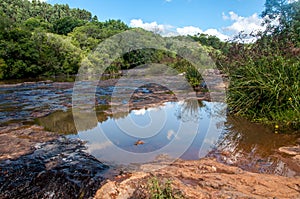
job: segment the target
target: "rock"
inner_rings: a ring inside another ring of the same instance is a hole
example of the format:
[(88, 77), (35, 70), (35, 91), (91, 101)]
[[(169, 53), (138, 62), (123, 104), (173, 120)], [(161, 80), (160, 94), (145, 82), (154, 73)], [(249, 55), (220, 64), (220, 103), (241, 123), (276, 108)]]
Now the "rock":
[(75, 139), (69, 139), (62, 137), (42, 144), (31, 154), (25, 155), (13, 160), (0, 161), (0, 198), (8, 199), (9, 198), (88, 198), (94, 195), (101, 184), (105, 179), (104, 174), (109, 167), (103, 164), (93, 157), (84, 152), (86, 149), (83, 142)]
[(118, 199), (125, 199), (129, 198), (133, 195), (140, 180), (144, 178), (149, 176), (149, 174), (142, 172), (138, 172), (126, 179), (119, 183), (115, 181), (112, 181), (108, 180), (105, 185), (104, 185), (96, 192), (95, 199), (107, 199), (111, 198)]
[(296, 146), (288, 147), (283, 147), (279, 148), (279, 151), (286, 154), (291, 155), (300, 155), (300, 145)]
[(300, 161), (300, 155), (297, 155), (293, 157), (293, 159), (298, 160)]
[(120, 181), (113, 180), (108, 182), (98, 190), (95, 196), (96, 199), (105, 198), (105, 199), (112, 198), (117, 199), (124, 198), (150, 198), (151, 179), (155, 177), (157, 178), (159, 182), (164, 182), (168, 178), (171, 182), (171, 186), (174, 194), (178, 194), (186, 198), (193, 198), (197, 199), (206, 198), (300, 198), (300, 177), (289, 178), (280, 176), (252, 173), (244, 171), (239, 168), (225, 165), (217, 162), (213, 159), (206, 158), (204, 159), (193, 161), (187, 161), (179, 160), (159, 170), (146, 172), (137, 172)]
[(136, 141), (134, 145), (137, 145), (135, 146), (140, 145), (146, 144), (143, 142), (145, 141), (140, 140)]
[(0, 128), (0, 160), (11, 159), (15, 159), (20, 157), (20, 156), (28, 154), (33, 152), (35, 148), (34, 146), (38, 143), (45, 142), (56, 139), (58, 137), (56, 133), (45, 131), (43, 127), (35, 125), (31, 126), (26, 126), (19, 124), (12, 124), (5, 127)]

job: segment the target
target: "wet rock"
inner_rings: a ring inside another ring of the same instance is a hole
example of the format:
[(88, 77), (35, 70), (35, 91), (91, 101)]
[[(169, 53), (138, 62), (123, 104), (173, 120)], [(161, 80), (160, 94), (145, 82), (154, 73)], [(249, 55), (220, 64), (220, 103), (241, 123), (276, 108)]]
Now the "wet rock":
[(168, 166), (161, 169), (147, 172), (137, 172), (120, 181), (116, 180), (110, 180), (97, 191), (95, 198), (99, 199), (106, 198), (104, 199), (112, 198), (116, 199), (127, 198), (150, 198), (151, 179), (157, 178), (160, 183), (167, 179), (171, 180), (171, 186), (173, 190), (173, 194), (179, 194), (186, 198), (193, 198), (197, 199), (204, 198), (299, 198), (300, 194), (299, 177), (290, 178), (279, 176), (252, 173), (244, 171), (236, 167), (229, 166), (219, 163), (212, 159), (201, 159), (203, 160), (191, 161), (184, 161), (180, 160), (173, 163)]
[(30, 126), (25, 126), (21, 124), (11, 124), (0, 128), (0, 160), (11, 159), (15, 159), (20, 157), (20, 156), (28, 154), (34, 152), (34, 147), (37, 143), (49, 141), (57, 138), (57, 134), (50, 132), (44, 130), (44, 128), (36, 125)]
[(16, 121), (32, 121), (38, 117), (43, 117), (57, 110), (64, 110), (70, 107), (72, 94), (73, 83), (66, 82), (62, 83), (54, 83), (50, 81), (44, 81), (42, 82), (28, 82), (17, 84), (0, 85), (0, 124), (5, 122)]
[(93, 157), (85, 153), (83, 150), (85, 150), (84, 143), (78, 140), (72, 140), (61, 137), (59, 139), (36, 145), (36, 149), (32, 154), (26, 155), (14, 160), (6, 160), (0, 162), (0, 198), (87, 198), (94, 195), (98, 187), (100, 186), (104, 179), (103, 174), (109, 168)]
[(137, 145), (135, 146), (140, 145), (146, 144), (145, 143), (145, 142), (141, 140), (139, 140), (135, 142), (134, 145)]

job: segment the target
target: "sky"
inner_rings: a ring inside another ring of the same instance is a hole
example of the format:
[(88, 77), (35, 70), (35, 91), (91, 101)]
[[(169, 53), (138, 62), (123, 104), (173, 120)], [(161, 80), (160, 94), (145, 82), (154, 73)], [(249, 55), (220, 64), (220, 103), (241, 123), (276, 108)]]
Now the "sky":
[(62, 4), (68, 4), (73, 8), (80, 8), (88, 10), (98, 17), (99, 21), (104, 21), (110, 19), (119, 19), (132, 27), (141, 27), (147, 30), (154, 31), (164, 36), (184, 35), (202, 33), (218, 36), (222, 41), (231, 38), (242, 30), (246, 33), (250, 33), (257, 30), (264, 30), (261, 26), (262, 21), (260, 15), (264, 8), (265, 0), (47, 0), (48, 3), (53, 4), (57, 3)]

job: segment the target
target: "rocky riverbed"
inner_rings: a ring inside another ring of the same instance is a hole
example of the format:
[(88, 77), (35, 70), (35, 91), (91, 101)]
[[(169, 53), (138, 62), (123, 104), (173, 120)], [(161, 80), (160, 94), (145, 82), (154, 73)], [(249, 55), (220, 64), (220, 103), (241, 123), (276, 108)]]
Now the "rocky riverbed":
[[(297, 135), (277, 135), (270, 138), (270, 132), (264, 133), (264, 128), (255, 128), (247, 123), (242, 125), (239, 119), (236, 125), (233, 121), (229, 124), (243, 129), (248, 133), (241, 133), (241, 129), (233, 128), (221, 139), (218, 148), (213, 149), (208, 155), (212, 158), (197, 160), (178, 160), (160, 169), (157, 169), (158, 163), (138, 165), (137, 170), (106, 165), (87, 153), (86, 143), (80, 140), (60, 135), (71, 130), (76, 133), (76, 127), (69, 128), (58, 117), (54, 126), (62, 125), (64, 132), (46, 130), (42, 127), (36, 124), (36, 118), (43, 118), (43, 122), (49, 119), (45, 116), (57, 111), (65, 113), (71, 107), (73, 82), (58, 82), (44, 81), (42, 82), (31, 82), (6, 85), (0, 85), (0, 198), (141, 198), (151, 197), (151, 180), (155, 178), (162, 184), (169, 180), (173, 190), (173, 194), (187, 198), (299, 198), (300, 186), (299, 139), (297, 142)], [(138, 110), (146, 107), (154, 107), (164, 102), (177, 100), (173, 92), (156, 84), (147, 84), (137, 88), (128, 102), (130, 110)], [(102, 104), (116, 106), (109, 99), (117, 80), (107, 80), (102, 82), (97, 89), (94, 104)], [(98, 120), (103, 121), (112, 113), (112, 109), (106, 109), (104, 114), (98, 115)], [(203, 93), (200, 89), (196, 96), (202, 100), (210, 100), (209, 93)], [(126, 110), (120, 106), (120, 111)]]
[(105, 179), (104, 174), (109, 167), (103, 164), (93, 157), (85, 152), (86, 147), (82, 141), (75, 139), (69, 139), (43, 130), (43, 128), (38, 126), (20, 127), (15, 126), (6, 128), (0, 132), (1, 139), (0, 160), (0, 198), (87, 198), (93, 196), (95, 192), (101, 185)]

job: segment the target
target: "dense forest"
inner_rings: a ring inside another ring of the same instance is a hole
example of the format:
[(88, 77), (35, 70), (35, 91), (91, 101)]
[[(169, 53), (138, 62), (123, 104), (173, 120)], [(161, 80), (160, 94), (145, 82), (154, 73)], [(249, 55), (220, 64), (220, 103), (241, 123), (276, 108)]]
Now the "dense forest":
[(111, 20), (104, 22), (99, 22), (96, 16), (92, 16), (90, 12), (80, 9), (72, 9), (67, 5), (50, 4), (36, 0), (31, 1), (23, 0), (1, 0), (0, 3), (0, 46), (0, 79), (35, 77), (42, 75), (76, 74), (81, 60), (90, 50), (94, 48), (103, 40), (115, 34), (129, 29), (127, 25), (118, 20)]
[[(300, 129), (300, 14), (300, 1), (291, 2), (284, 0), (266, 0), (264, 10), (261, 14), (264, 20), (264, 25), (267, 27), (265, 31), (250, 35), (241, 34), (237, 36), (237, 40), (223, 42), (216, 37), (202, 34), (187, 36), (203, 45), (216, 63), (218, 68), (229, 77), (230, 85), (228, 91), (227, 100), (231, 113), (247, 117), (253, 120), (273, 124), (278, 128), (285, 127)], [(9, 79), (46, 76), (51, 76), (76, 74), (82, 60), (104, 40), (113, 35), (130, 29), (126, 24), (119, 20), (110, 20), (101, 22), (87, 10), (71, 8), (67, 5), (53, 5), (37, 0), (0, 0), (0, 79)], [(126, 54), (111, 65), (111, 72), (134, 67), (147, 62), (168, 63), (180, 71), (186, 71), (187, 78), (193, 86), (199, 85), (201, 77), (190, 64), (181, 59), (166, 52), (150, 49), (146, 49)], [(241, 39), (249, 36), (255, 37), (255, 43), (243, 43)]]

